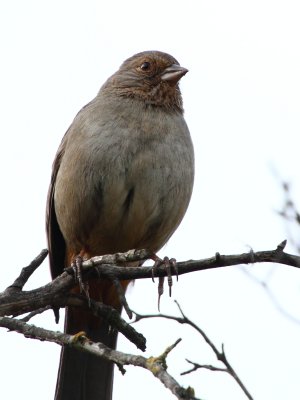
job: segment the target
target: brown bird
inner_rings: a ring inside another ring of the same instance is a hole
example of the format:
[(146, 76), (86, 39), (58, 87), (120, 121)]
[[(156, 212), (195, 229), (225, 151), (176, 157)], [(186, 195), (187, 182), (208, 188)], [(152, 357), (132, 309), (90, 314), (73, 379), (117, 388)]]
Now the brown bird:
[[(56, 277), (80, 255), (84, 258), (142, 248), (156, 252), (165, 244), (181, 222), (189, 203), (193, 187), (194, 171), (194, 153), (189, 131), (183, 116), (182, 99), (178, 84), (181, 77), (188, 72), (171, 55), (157, 51), (147, 51), (135, 55), (124, 62), (116, 73), (106, 81), (95, 98), (79, 112), (63, 138), (54, 162), (47, 207), (47, 232), (52, 278)], [(113, 364), (69, 347), (62, 348), (55, 400), (108, 400), (112, 398)], [(91, 340), (103, 343), (112, 348), (116, 346), (117, 333), (111, 330), (106, 322), (78, 309), (68, 308), (66, 312), (65, 331), (71, 335), (83, 330)], [(89, 292), (92, 299), (114, 306), (121, 312), (121, 306), (115, 289), (111, 282), (100, 280), (89, 282)]]

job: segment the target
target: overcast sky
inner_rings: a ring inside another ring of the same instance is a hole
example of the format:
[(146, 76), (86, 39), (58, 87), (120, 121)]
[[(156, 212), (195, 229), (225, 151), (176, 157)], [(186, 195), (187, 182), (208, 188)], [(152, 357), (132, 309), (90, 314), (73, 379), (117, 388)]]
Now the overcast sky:
[[(192, 202), (183, 223), (160, 253), (181, 260), (211, 257), (217, 251), (226, 254), (273, 249), (286, 237), (286, 227), (276, 213), (283, 203), (283, 196), (275, 173), (292, 184), (294, 199), (300, 203), (299, 163), (300, 101), (300, 5), (298, 1), (253, 0), (157, 1), (58, 1), (16, 0), (0, 4), (1, 72), (0, 76), (1, 128), (2, 144), (0, 162), (1, 196), (1, 255), (0, 290), (4, 290), (17, 276), (21, 268), (31, 261), (46, 244), (44, 225), (45, 205), (53, 158), (62, 137), (78, 110), (95, 96), (103, 82), (117, 69), (124, 59), (139, 51), (156, 49), (172, 54), (189, 72), (181, 81), (186, 117), (194, 142), (196, 158), (196, 178)], [(183, 277), (174, 285), (173, 298), (163, 297), (161, 303), (162, 313), (177, 313), (173, 301), (177, 299), (188, 316), (202, 328), (219, 347), (224, 342), (228, 358), (256, 400), (300, 398), (300, 324), (282, 316), (263, 290), (238, 267), (196, 273)], [(183, 386), (194, 386), (197, 396), (209, 400), (240, 400), (245, 398), (236, 384), (228, 375), (203, 371), (181, 377), (179, 373), (189, 368), (184, 358), (205, 364), (217, 362), (201, 339), (190, 329), (166, 321), (150, 320), (135, 325), (148, 338), (147, 355), (158, 355), (179, 337), (184, 339), (168, 359), (170, 371)], [(20, 335), (0, 330), (1, 397), (8, 399), (53, 399), (60, 348), (56, 345), (26, 339)], [(299, 319), (300, 271), (284, 266), (257, 265), (246, 269), (260, 278), (271, 276), (270, 285), (282, 307)], [(125, 378), (116, 370), (114, 400), (173, 399), (172, 395), (147, 372), (128, 366)], [(157, 312), (157, 287), (150, 281), (135, 283), (128, 296), (129, 306), (141, 313)], [(47, 261), (32, 277), (26, 288), (34, 288), (46, 283), (50, 278)], [(33, 319), (32, 323), (57, 330), (52, 313), (48, 312), (44, 316)], [(136, 349), (121, 337), (118, 344), (123, 351), (138, 353)]]

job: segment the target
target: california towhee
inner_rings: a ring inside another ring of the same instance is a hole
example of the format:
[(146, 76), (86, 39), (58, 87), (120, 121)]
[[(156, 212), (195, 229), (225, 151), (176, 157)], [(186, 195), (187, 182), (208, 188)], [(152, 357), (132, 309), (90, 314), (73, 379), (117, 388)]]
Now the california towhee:
[[(194, 171), (194, 153), (189, 131), (183, 116), (182, 99), (177, 81), (188, 72), (171, 55), (157, 51), (147, 51), (135, 55), (124, 62), (118, 71), (106, 81), (95, 98), (79, 112), (63, 138), (54, 162), (47, 207), (47, 230), (52, 278), (56, 277), (80, 255), (86, 259), (92, 256), (145, 248), (156, 252), (165, 244), (181, 222), (189, 203), (193, 187)], [(55, 398), (62, 400), (109, 400), (112, 396), (113, 364), (71, 348), (65, 347), (62, 351)], [(65, 332), (73, 334), (83, 330), (91, 340), (103, 343), (112, 348), (116, 345), (117, 333), (110, 330), (107, 323), (77, 309), (69, 308), (66, 313)], [(115, 306), (121, 313), (121, 308), (116, 291), (112, 283), (101, 280), (89, 282), (90, 298)]]

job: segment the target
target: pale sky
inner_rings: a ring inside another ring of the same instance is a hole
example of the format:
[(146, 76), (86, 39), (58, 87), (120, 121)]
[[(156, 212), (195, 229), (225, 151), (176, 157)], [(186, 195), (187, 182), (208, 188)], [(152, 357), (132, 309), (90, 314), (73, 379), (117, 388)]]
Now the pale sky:
[[(196, 178), (192, 202), (183, 223), (160, 254), (174, 257), (179, 261), (212, 257), (216, 251), (225, 254), (237, 254), (250, 250), (270, 250), (286, 237), (286, 228), (275, 212), (282, 206), (283, 196), (273, 171), (292, 183), (293, 194), (300, 207), (299, 159), (300, 105), (300, 5), (298, 1), (253, 0), (157, 1), (148, 2), (128, 1), (15, 1), (0, 3), (1, 72), (0, 85), (2, 148), (0, 163), (0, 176), (2, 187), (0, 215), (1, 221), (2, 268), (0, 274), (1, 291), (7, 287), (46, 244), (44, 225), (45, 205), (53, 158), (62, 137), (78, 110), (95, 96), (103, 82), (116, 70), (125, 58), (144, 50), (161, 50), (172, 54), (189, 72), (181, 82), (186, 117), (194, 143), (196, 159)], [(292, 400), (300, 397), (300, 326), (280, 314), (263, 290), (251, 280), (237, 267), (195, 273), (182, 277), (174, 286), (172, 300), (165, 294), (160, 304), (163, 313), (177, 313), (173, 300), (177, 299), (188, 316), (203, 329), (218, 346), (224, 343), (228, 358), (255, 400)], [(242, 400), (244, 396), (235, 382), (225, 374), (202, 371), (181, 377), (179, 373), (189, 368), (185, 358), (204, 364), (216, 364), (215, 358), (201, 339), (189, 328), (161, 320), (149, 320), (135, 325), (148, 339), (146, 356), (157, 355), (181, 336), (183, 341), (171, 354), (168, 361), (170, 371), (183, 386), (193, 386), (197, 396), (209, 400)], [(7, 399), (53, 400), (60, 349), (57, 345), (35, 341), (1, 329), (0, 334), (0, 368), (2, 397)], [(125, 378), (116, 370), (114, 400), (160, 399), (169, 400), (174, 398), (149, 372), (128, 366)], [(279, 303), (299, 320), (300, 272), (287, 266), (275, 266), (270, 283)], [(135, 282), (128, 296), (130, 307), (141, 313), (155, 313), (157, 309), (157, 288), (151, 281)], [(49, 282), (48, 260), (32, 277), (26, 288), (34, 288)], [(30, 322), (56, 330), (63, 328), (55, 325), (52, 313), (48, 312)], [(269, 264), (247, 268), (262, 279), (274, 269)], [(127, 352), (140, 353), (130, 343), (120, 337), (119, 349)]]

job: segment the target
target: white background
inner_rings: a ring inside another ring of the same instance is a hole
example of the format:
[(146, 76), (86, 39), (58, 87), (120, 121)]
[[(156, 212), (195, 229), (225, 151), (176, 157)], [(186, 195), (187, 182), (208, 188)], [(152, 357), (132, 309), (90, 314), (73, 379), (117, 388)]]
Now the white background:
[[(44, 228), (44, 211), (53, 158), (62, 137), (78, 110), (95, 96), (102, 83), (116, 70), (124, 59), (140, 51), (154, 49), (169, 52), (191, 71), (181, 81), (187, 121), (194, 141), (196, 157), (196, 179), (192, 202), (183, 223), (160, 254), (174, 257), (180, 260), (212, 257), (216, 251), (225, 254), (247, 252), (250, 246), (255, 250), (272, 249), (287, 236), (283, 221), (275, 214), (284, 201), (276, 174), (292, 183), (295, 200), (300, 197), (299, 171), (300, 41), (300, 6), (298, 1), (283, 0), (173, 1), (52, 1), (16, 0), (0, 4), (1, 71), (0, 75), (1, 137), (0, 175), (1, 189), (0, 221), (1, 251), (0, 290), (4, 290), (16, 278), (21, 268), (31, 261), (46, 244)], [(202, 327), (218, 347), (224, 342), (228, 358), (256, 400), (297, 399), (300, 395), (300, 346), (299, 341), (300, 325), (285, 317), (279, 312), (263, 290), (237, 267), (193, 273), (183, 277), (174, 285), (173, 298), (162, 297), (161, 308), (164, 313), (177, 313), (173, 300), (177, 299), (188, 316)], [(0, 353), (1, 399), (53, 399), (60, 350), (59, 346), (26, 339), (20, 335), (0, 330)], [(183, 386), (193, 385), (197, 396), (208, 400), (243, 399), (244, 395), (233, 380), (225, 374), (202, 371), (181, 378), (180, 373), (188, 368), (185, 357), (200, 363), (216, 364), (214, 356), (201, 339), (189, 328), (161, 320), (140, 322), (136, 327), (148, 338), (147, 355), (157, 355), (181, 336), (184, 340), (171, 354), (168, 360), (170, 370)], [(256, 265), (247, 269), (262, 279), (272, 272), (270, 284), (281, 306), (299, 318), (300, 271), (286, 266)], [(146, 371), (128, 366), (125, 378), (116, 370), (114, 399), (174, 399), (172, 395)], [(135, 283), (128, 296), (131, 307), (141, 313), (157, 312), (157, 288), (149, 281)], [(49, 281), (48, 262), (44, 262), (25, 288), (34, 288)], [(53, 314), (49, 312), (31, 321), (56, 330), (63, 328), (54, 324)], [(119, 348), (128, 352), (139, 352), (120, 337)]]

